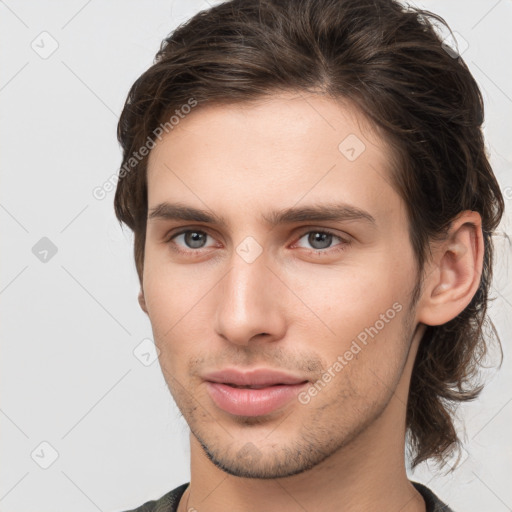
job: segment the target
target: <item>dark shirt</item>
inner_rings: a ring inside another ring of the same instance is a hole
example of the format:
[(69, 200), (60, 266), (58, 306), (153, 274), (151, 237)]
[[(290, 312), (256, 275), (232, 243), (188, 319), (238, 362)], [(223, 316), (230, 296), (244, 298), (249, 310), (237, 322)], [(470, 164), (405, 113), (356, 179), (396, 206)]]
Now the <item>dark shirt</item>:
[[(149, 501), (137, 508), (126, 512), (177, 512), (177, 509), (179, 502), (189, 483), (185, 483), (164, 495), (160, 499)], [(412, 482), (414, 486), (423, 497), (426, 504), (426, 512), (454, 512), (447, 505), (440, 501), (438, 497), (427, 487), (417, 482)]]

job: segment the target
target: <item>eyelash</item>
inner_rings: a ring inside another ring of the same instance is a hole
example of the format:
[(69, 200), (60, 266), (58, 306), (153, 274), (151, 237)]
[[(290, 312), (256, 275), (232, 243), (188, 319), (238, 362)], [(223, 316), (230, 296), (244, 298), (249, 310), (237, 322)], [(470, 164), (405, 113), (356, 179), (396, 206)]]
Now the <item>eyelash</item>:
[[(306, 235), (312, 233), (317, 233), (330, 235), (342, 242), (337, 245), (323, 249), (310, 249), (309, 252), (315, 255), (331, 254), (336, 254), (345, 250), (349, 246), (351, 242), (349, 239), (345, 239), (339, 235), (327, 229), (309, 229), (301, 234), (294, 243), (294, 245)], [(166, 237), (165, 243), (170, 245), (173, 251), (186, 255), (200, 255), (203, 248), (193, 249), (184, 249), (174, 243), (171, 243), (175, 238), (183, 234), (194, 232), (199, 233), (203, 233), (208, 236), (212, 236), (207, 231), (199, 229), (192, 229), (185, 229)]]
[(312, 233), (317, 233), (330, 235), (334, 238), (337, 238), (340, 242), (339, 244), (323, 249), (309, 249), (309, 252), (316, 255), (327, 254), (331, 255), (336, 254), (345, 250), (350, 244), (350, 240), (342, 237), (334, 232), (327, 229), (310, 229), (303, 232), (298, 238), (294, 245), (299, 241), (306, 235)]

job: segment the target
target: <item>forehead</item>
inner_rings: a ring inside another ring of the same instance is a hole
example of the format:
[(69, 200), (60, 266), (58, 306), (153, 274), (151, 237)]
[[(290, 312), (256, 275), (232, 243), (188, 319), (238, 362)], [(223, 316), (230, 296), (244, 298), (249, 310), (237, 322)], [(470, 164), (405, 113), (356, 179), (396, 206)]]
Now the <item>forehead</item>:
[(203, 105), (195, 108), (158, 142), (150, 154), (148, 162), (148, 199), (150, 207), (160, 202), (174, 200), (186, 201), (198, 207), (215, 206), (225, 209), (232, 205), (246, 211), (252, 206), (265, 209), (268, 205), (290, 207), (299, 201), (356, 202), (372, 205), (374, 211), (380, 207), (388, 209), (390, 199), (399, 200), (391, 184), (390, 166), (392, 158), (390, 150), (363, 114), (353, 104), (310, 93), (275, 94), (249, 103)]

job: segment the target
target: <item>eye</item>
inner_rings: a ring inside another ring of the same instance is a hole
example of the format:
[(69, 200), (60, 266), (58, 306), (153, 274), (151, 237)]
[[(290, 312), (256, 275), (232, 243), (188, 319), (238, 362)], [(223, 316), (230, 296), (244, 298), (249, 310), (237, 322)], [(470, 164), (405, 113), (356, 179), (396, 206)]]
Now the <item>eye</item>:
[(212, 238), (206, 232), (199, 230), (186, 230), (179, 233), (173, 235), (166, 241), (170, 242), (174, 242), (177, 246), (185, 249), (184, 252), (190, 251), (194, 251), (196, 249), (201, 249), (210, 247), (206, 245), (208, 238)]
[[(337, 248), (337, 250), (342, 250), (350, 243), (341, 237), (329, 231), (321, 230), (313, 230), (305, 233), (296, 243), (299, 247), (309, 248), (300, 243), (304, 243), (309, 244), (314, 251), (326, 252), (325, 249), (329, 249), (333, 247)], [(333, 241), (338, 240), (340, 243), (333, 245)]]

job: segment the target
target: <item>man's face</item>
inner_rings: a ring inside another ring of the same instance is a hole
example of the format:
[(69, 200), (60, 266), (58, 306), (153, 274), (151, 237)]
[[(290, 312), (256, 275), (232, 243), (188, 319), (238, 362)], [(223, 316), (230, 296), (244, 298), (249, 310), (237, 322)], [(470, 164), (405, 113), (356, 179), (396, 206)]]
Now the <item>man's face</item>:
[[(411, 293), (417, 280), (404, 203), (390, 184), (390, 155), (383, 142), (370, 133), (357, 110), (321, 96), (288, 94), (251, 104), (198, 107), (156, 145), (148, 161), (148, 219), (143, 282), (145, 301), (166, 382), (191, 431), (212, 461), (228, 473), (257, 478), (288, 476), (311, 468), (379, 423), (402, 383), (415, 319), (409, 310)], [(208, 382), (213, 371), (236, 369), (250, 379), (252, 370), (267, 369), (284, 372), (298, 384), (241, 390), (227, 384)], [(163, 202), (204, 211), (217, 220), (176, 218), (164, 214)], [(335, 208), (337, 215), (326, 216), (322, 209)], [(404, 418), (398, 417), (395, 426), (402, 431)]]

